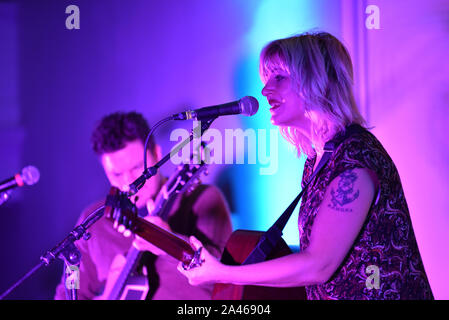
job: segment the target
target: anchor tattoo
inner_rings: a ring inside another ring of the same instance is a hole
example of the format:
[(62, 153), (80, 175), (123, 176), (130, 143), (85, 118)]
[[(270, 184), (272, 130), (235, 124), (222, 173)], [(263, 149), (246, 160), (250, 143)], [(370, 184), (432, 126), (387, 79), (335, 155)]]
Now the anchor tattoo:
[(352, 209), (346, 208), (342, 208), (343, 206), (348, 204), (352, 202), (358, 198), (359, 194), (359, 190), (354, 192), (354, 183), (358, 178), (357, 174), (350, 170), (341, 174), (337, 190), (332, 189), (331, 192), (332, 199), (331, 200), (331, 204), (329, 204), (329, 207), (338, 211), (343, 211), (345, 212), (352, 211)]

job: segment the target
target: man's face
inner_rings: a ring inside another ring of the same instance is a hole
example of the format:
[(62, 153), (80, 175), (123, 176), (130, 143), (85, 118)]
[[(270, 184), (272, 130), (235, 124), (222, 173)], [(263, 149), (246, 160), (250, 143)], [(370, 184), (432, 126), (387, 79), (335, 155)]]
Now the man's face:
[[(101, 156), (101, 161), (107, 177), (111, 185), (118, 188), (122, 191), (128, 191), (129, 185), (133, 182), (143, 173), (144, 167), (143, 159), (144, 145), (140, 140), (134, 140), (136, 141), (128, 142), (124, 148), (114, 152), (106, 153)], [(158, 191), (160, 182), (160, 175), (156, 175), (146, 181), (145, 185), (137, 194), (138, 199), (137, 203), (137, 207), (143, 207), (150, 198), (155, 196)], [(158, 157), (148, 151), (147, 156), (148, 166), (152, 166), (158, 161)], [(134, 197), (130, 200), (135, 201)]]

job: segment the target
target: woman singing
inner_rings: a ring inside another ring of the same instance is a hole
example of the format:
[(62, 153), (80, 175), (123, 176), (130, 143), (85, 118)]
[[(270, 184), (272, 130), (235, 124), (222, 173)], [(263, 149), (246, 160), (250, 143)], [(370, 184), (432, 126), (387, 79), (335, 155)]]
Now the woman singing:
[[(398, 172), (392, 160), (375, 136), (369, 132), (354, 100), (353, 87), (353, 67), (348, 51), (334, 36), (324, 32), (303, 34), (271, 42), (263, 50), (260, 57), (260, 75), (264, 85), (262, 92), (269, 102), (272, 124), (279, 126), (282, 137), (296, 146), (299, 155), (303, 153), (307, 156), (301, 186), (306, 188), (300, 208), (298, 223), (301, 250), (297, 253), (258, 263), (239, 266), (224, 265), (203, 248), (202, 253), (203, 265), (189, 270), (177, 267), (193, 285), (211, 282), (280, 287), (306, 286), (307, 299), (434, 299), (432, 294), (416, 241), (406, 201)], [(314, 172), (323, 155), (326, 142), (343, 137), (350, 127), (357, 128), (356, 133), (341, 141), (334, 150), (330, 159), (306, 187), (306, 183)], [(374, 271), (378, 278), (373, 284), (366, 280)], [(197, 249), (203, 246), (197, 239), (191, 238), (192, 245)]]

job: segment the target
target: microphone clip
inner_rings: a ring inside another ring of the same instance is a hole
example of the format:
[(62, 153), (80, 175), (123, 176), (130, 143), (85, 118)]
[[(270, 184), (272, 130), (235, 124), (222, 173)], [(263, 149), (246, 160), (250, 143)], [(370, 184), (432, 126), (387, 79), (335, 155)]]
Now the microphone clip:
[(140, 176), (132, 183), (129, 186), (128, 196), (132, 196), (134, 195), (144, 186), (145, 182), (153, 176), (157, 174), (157, 168), (155, 167), (150, 167), (143, 171), (142, 175)]

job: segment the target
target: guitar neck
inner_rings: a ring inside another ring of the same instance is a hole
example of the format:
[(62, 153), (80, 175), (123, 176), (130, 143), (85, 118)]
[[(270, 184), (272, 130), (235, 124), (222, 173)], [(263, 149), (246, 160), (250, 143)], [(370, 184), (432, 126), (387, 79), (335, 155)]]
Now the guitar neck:
[(147, 221), (141, 218), (137, 218), (134, 222), (136, 226), (134, 233), (138, 235), (142, 238), (156, 246), (164, 251), (169, 255), (185, 264), (189, 264), (193, 258), (195, 253), (194, 250), (188, 242), (174, 234)]

